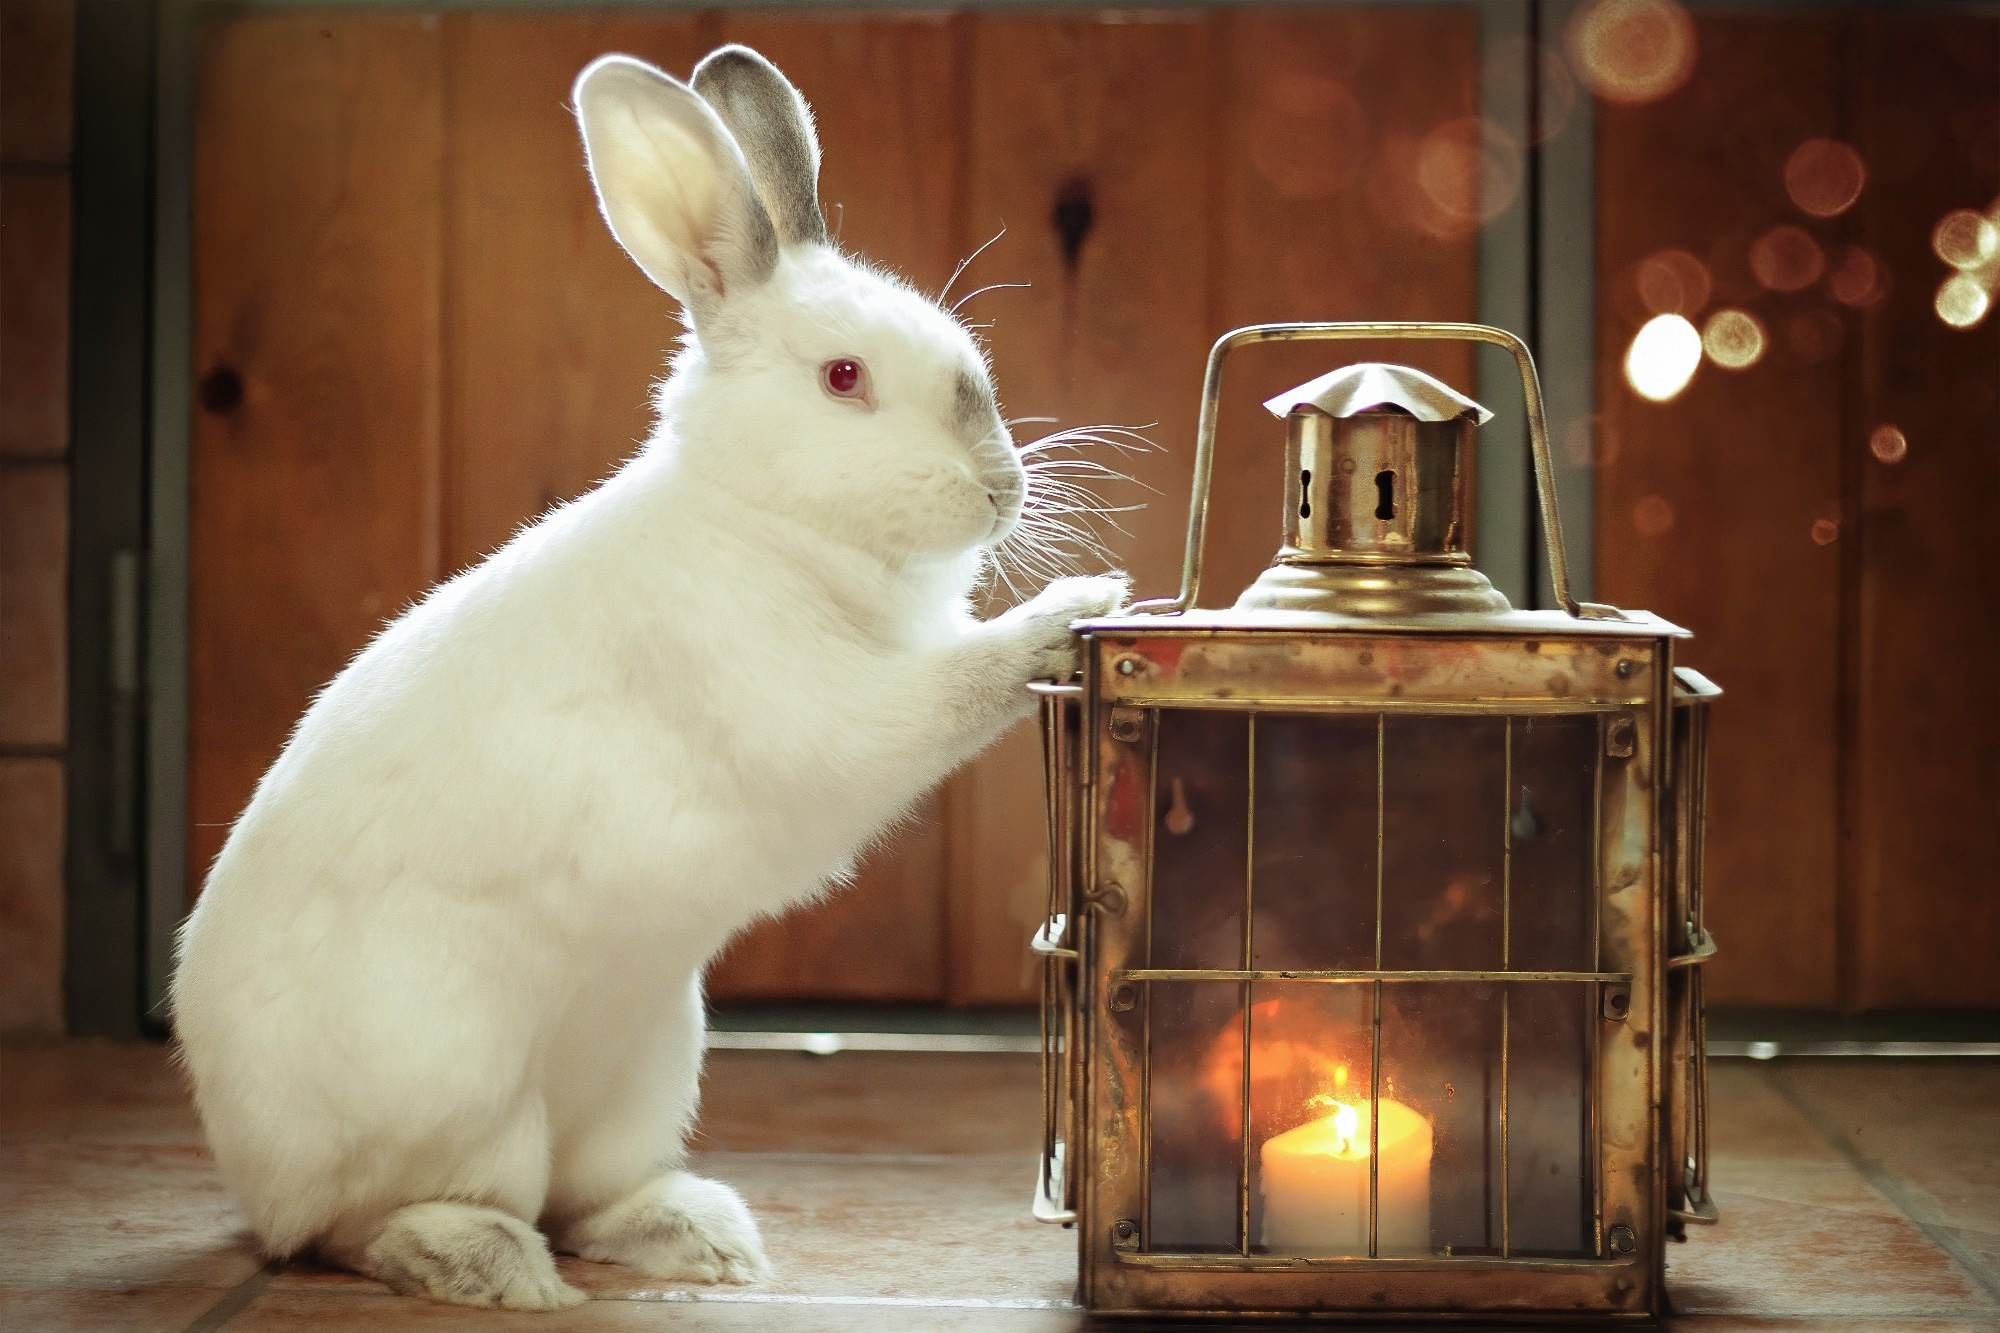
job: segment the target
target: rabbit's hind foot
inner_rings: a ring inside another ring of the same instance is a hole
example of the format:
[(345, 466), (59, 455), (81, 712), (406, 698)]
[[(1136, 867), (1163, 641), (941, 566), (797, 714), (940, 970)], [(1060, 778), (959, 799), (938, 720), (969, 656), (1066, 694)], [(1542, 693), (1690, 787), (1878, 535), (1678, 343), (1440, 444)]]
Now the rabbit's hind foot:
[(338, 1246), (332, 1257), (402, 1294), (465, 1306), (544, 1311), (576, 1306), (587, 1298), (559, 1277), (544, 1237), (526, 1223), (497, 1209), (455, 1202), (435, 1201), (407, 1205), (392, 1212), (358, 1244)]
[(573, 1224), (560, 1236), (560, 1248), (589, 1260), (622, 1264), (659, 1279), (711, 1283), (752, 1283), (768, 1278), (771, 1272), (755, 1220), (741, 1197), (726, 1184), (673, 1171), (648, 1182), (623, 1199)]

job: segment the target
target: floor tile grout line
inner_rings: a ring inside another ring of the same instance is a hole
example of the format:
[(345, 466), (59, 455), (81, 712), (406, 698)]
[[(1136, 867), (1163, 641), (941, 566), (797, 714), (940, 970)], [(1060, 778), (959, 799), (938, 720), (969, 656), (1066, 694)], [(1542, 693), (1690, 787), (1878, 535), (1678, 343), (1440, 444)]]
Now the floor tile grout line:
[(2000, 1301), (2000, 1275), (1941, 1223), (1926, 1219), (1902, 1185), (1886, 1169), (1866, 1154), (1811, 1100), (1792, 1086), (1780, 1068), (1772, 1067), (1765, 1074), (1778, 1094), (1873, 1187), (1895, 1206), (1936, 1245), (1954, 1259), (1993, 1300)]
[(214, 1333), (249, 1306), (283, 1268), (282, 1262), (274, 1259), (267, 1262), (254, 1273), (222, 1296), (220, 1300), (186, 1327), (183, 1333)]

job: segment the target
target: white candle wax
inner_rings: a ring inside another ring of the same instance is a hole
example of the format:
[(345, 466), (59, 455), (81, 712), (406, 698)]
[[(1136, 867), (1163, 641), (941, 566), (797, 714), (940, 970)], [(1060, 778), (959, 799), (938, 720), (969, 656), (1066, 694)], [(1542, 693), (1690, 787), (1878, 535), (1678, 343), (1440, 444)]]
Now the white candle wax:
[[(1370, 1131), (1368, 1106), (1343, 1104), (1335, 1113), (1270, 1138), (1261, 1148), (1262, 1244), (1272, 1254), (1343, 1256), (1368, 1255)], [(1427, 1118), (1398, 1101), (1382, 1099), (1379, 1140), (1377, 1252), (1378, 1256), (1430, 1253), (1430, 1171), (1434, 1132)]]

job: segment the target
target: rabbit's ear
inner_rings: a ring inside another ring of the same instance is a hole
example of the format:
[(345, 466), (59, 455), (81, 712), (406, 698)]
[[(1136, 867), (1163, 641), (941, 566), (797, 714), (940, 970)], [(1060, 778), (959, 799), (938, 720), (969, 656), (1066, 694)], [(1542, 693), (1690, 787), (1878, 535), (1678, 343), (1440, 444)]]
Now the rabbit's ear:
[(808, 106), (796, 88), (765, 57), (742, 45), (728, 45), (710, 54), (695, 68), (691, 86), (714, 108), (744, 151), (757, 193), (771, 217), (782, 244), (825, 243), (828, 235), (817, 195), (820, 151)]
[(778, 248), (771, 220), (756, 197), (740, 147), (709, 105), (689, 88), (644, 62), (610, 54), (591, 63), (576, 80), (574, 101), (584, 137), (589, 170), (607, 223), (617, 240), (655, 283), (685, 305), (697, 321), (729, 289), (763, 282), (775, 270)]

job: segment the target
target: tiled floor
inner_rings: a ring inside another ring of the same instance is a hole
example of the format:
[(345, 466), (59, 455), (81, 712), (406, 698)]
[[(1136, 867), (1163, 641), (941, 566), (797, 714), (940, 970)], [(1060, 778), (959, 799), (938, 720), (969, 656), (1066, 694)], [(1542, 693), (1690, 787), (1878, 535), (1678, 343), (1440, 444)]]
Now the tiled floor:
[[(760, 1289), (667, 1289), (620, 1269), (562, 1260), (564, 1275), (598, 1299), (554, 1316), (467, 1311), (395, 1297), (373, 1283), (337, 1272), (261, 1268), (215, 1175), (166, 1054), (158, 1047), (74, 1043), (6, 1051), (0, 1068), (0, 1328), (15, 1333), (127, 1330), (258, 1333), (280, 1330), (539, 1330), (543, 1333), (655, 1330), (1057, 1333), (1084, 1327), (1070, 1302), (1074, 1238), (1025, 1217), (1037, 1105), (1034, 1062), (1024, 1057), (719, 1053), (712, 1058), (699, 1168), (738, 1185), (757, 1209), (780, 1276)], [(1685, 1333), (1826, 1329), (1838, 1333), (1929, 1333), (2000, 1328), (2000, 1062), (1847, 1061), (1714, 1064), (1715, 1174), (1723, 1224), (1670, 1251), (1670, 1284)]]

